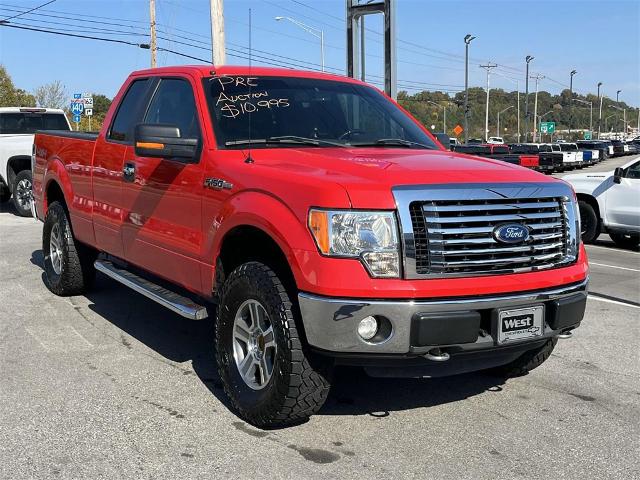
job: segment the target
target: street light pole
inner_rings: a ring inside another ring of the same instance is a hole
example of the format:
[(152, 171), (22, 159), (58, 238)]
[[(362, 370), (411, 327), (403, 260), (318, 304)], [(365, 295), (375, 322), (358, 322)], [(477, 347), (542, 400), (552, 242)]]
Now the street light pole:
[(568, 127), (569, 131), (569, 136), (571, 136), (572, 116), (572, 106), (571, 102), (573, 98), (572, 92), (573, 92), (572, 86), (573, 84), (573, 77), (577, 72), (576, 70), (572, 70), (570, 73), (570, 91), (569, 112), (569, 123)]
[(573, 99), (574, 101), (582, 103), (587, 104), (590, 106), (590, 126), (589, 130), (592, 134), (593, 130), (593, 124), (592, 126), (593, 118), (593, 102), (591, 101), (587, 101), (579, 99)]
[(489, 105), (490, 83), (490, 73), (491, 69), (497, 67), (497, 64), (493, 64), (489, 62), (485, 65), (480, 65), (481, 68), (485, 68), (487, 72), (487, 79), (486, 100), (485, 123), (484, 137), (487, 141), (489, 134), (488, 122), (489, 118)]
[(280, 16), (276, 16), (274, 20), (279, 21), (285, 20), (290, 22), (304, 30), (308, 33), (320, 40), (321, 62), (321, 69), (323, 73), (325, 70), (325, 62), (324, 39), (324, 34), (323, 30), (312, 27), (297, 20), (293, 18), (289, 17)]
[(538, 93), (539, 80), (540, 80), (546, 77), (543, 76), (538, 74), (539, 75), (532, 76), (536, 81), (535, 99), (534, 104), (534, 123), (533, 138), (533, 142), (536, 142), (537, 134), (537, 128), (538, 126), (536, 122)]
[(526, 81), (525, 94), (525, 142), (527, 141), (528, 135), (528, 127), (529, 117), (528, 104), (529, 96), (528, 98), (529, 90), (529, 63), (535, 58), (529, 55), (525, 57), (526, 63), (526, 73), (525, 77)]
[(468, 71), (469, 49), (469, 45), (473, 39), (477, 38), (471, 34), (467, 34), (464, 38), (465, 46), (465, 86), (464, 109), (464, 132), (465, 144), (468, 140), (468, 129), (469, 131), (468, 122), (469, 113), (468, 110)]
[(598, 139), (600, 139), (601, 133), (602, 108), (602, 98), (600, 94), (600, 87), (601, 87), (603, 83), (602, 82), (598, 82), (597, 87), (597, 95), (599, 103), (599, 107), (598, 126)]
[(498, 112), (497, 117), (497, 123), (496, 132), (496, 136), (501, 136), (500, 133), (500, 115), (510, 109), (514, 107), (512, 106), (510, 106)]
[(623, 91), (621, 90), (617, 90), (616, 95), (616, 102), (618, 105), (619, 101), (619, 94)]

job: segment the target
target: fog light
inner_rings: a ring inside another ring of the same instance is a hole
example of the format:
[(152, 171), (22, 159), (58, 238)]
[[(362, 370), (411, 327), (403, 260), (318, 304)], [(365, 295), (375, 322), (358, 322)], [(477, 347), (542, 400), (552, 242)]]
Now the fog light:
[(369, 340), (373, 338), (377, 334), (379, 326), (377, 319), (372, 316), (367, 316), (359, 322), (358, 326), (357, 331), (361, 338), (365, 340)]

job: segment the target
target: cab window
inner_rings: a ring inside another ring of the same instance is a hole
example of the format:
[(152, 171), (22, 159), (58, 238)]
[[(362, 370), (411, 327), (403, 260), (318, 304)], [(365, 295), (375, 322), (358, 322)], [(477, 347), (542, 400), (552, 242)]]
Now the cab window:
[(198, 120), (197, 110), (193, 90), (189, 82), (183, 79), (169, 78), (161, 80), (147, 111), (144, 118), (143, 123), (152, 124), (164, 124), (178, 127), (182, 138), (200, 138), (200, 128)]
[(108, 139), (124, 142), (131, 142), (133, 137), (133, 129), (136, 123), (141, 105), (146, 93), (149, 79), (141, 79), (133, 82), (128, 89), (119, 106), (108, 135)]

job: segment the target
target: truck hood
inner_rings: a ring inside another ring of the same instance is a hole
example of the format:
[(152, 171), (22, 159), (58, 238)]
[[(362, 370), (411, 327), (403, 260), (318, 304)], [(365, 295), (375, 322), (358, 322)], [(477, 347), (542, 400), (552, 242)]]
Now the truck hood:
[(330, 181), (342, 185), (346, 190), (354, 208), (394, 208), (395, 202), (391, 193), (391, 187), (406, 185), (425, 185), (465, 183), (546, 182), (557, 181), (531, 170), (497, 160), (470, 156), (447, 151), (387, 148), (287, 148), (283, 149), (259, 149), (252, 151), (251, 155), (255, 162), (262, 166), (282, 170), (283, 179), (300, 175), (312, 175), (317, 182)]

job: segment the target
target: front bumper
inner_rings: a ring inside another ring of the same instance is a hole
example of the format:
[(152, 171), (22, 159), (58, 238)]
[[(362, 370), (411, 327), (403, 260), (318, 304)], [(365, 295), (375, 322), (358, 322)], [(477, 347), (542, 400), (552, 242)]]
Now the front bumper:
[[(378, 300), (342, 299), (299, 293), (298, 298), (307, 340), (310, 346), (329, 355), (381, 355), (420, 356), (436, 348), (453, 353), (478, 352), (508, 347), (497, 343), (497, 309), (544, 305), (544, 327), (542, 336), (509, 344), (508, 348), (519, 344), (533, 343), (556, 336), (579, 325), (582, 319), (586, 302), (588, 278), (578, 283), (539, 291), (501, 295), (433, 300)], [(384, 319), (390, 323), (390, 334), (376, 343), (365, 342), (357, 333), (357, 327), (360, 321), (368, 315)]]

